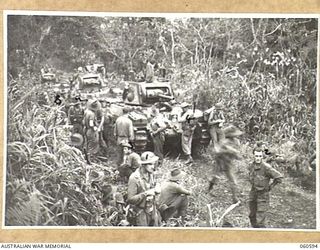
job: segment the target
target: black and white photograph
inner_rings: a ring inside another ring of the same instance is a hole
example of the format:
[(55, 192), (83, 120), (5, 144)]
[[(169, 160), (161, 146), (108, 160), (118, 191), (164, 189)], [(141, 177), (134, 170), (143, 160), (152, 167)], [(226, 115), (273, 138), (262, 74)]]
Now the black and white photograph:
[(6, 11), (4, 15), (5, 73), (4, 92), (5, 114), (3, 228), (35, 227), (120, 228), (133, 229), (140, 227), (147, 228), (273, 230), (317, 230), (318, 183), (316, 132), (317, 128), (318, 36), (318, 15), (198, 14), (122, 13)]

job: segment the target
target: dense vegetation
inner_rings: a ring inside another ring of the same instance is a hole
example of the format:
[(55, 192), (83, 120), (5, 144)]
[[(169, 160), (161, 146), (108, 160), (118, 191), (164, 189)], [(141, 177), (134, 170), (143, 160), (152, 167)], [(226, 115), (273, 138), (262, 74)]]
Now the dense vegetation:
[[(272, 151), (280, 156), (274, 159), (274, 165), (290, 176), (290, 185), (307, 188), (309, 192), (315, 193), (315, 174), (310, 169), (309, 160), (315, 151), (317, 42), (317, 19), (271, 18), (252, 19), (200, 18), (100, 17), (8, 16), (8, 91), (6, 202), (6, 225), (113, 225), (113, 211), (103, 211), (98, 202), (99, 196), (90, 183), (92, 169), (104, 171), (108, 182), (118, 184), (112, 158), (106, 163), (102, 161), (91, 166), (86, 165), (82, 153), (77, 149), (68, 145), (70, 132), (62, 123), (65, 116), (64, 107), (51, 104), (50, 89), (44, 89), (39, 80), (39, 70), (44, 65), (49, 64), (60, 72), (71, 73), (77, 67), (97, 62), (105, 64), (110, 84), (116, 85), (126, 78), (130, 69), (138, 73), (144, 71), (147, 58), (152, 58), (166, 67), (178, 101), (193, 101), (203, 111), (218, 102), (223, 102), (228, 123), (233, 123), (245, 132), (242, 149), (244, 153), (250, 152), (249, 147), (255, 140), (265, 140)], [(211, 202), (206, 199), (192, 200), (190, 207), (190, 226), (199, 226), (205, 218), (206, 204)], [(191, 179), (186, 180), (199, 192), (204, 187), (205, 177), (189, 168)], [(210, 149), (198, 163), (201, 170), (210, 161)], [(39, 101), (46, 90), (50, 98), (43, 103)], [(125, 193), (125, 185), (119, 185), (118, 189)], [(249, 157), (244, 158), (243, 167), (249, 161)], [(315, 213), (315, 203), (310, 210)], [(239, 226), (249, 226), (237, 221)], [(175, 163), (167, 162), (167, 167)], [(217, 205), (216, 209), (223, 209)]]

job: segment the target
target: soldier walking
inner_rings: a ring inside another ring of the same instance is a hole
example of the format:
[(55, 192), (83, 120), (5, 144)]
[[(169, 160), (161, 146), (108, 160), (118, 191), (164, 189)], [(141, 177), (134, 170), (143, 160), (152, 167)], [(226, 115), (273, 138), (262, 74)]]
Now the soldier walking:
[(141, 155), (141, 165), (135, 172), (131, 174), (128, 184), (128, 189), (127, 202), (132, 205), (135, 212), (135, 226), (160, 226), (161, 221), (161, 217), (156, 205), (155, 198), (156, 194), (160, 192), (159, 188), (157, 188), (154, 178), (154, 173), (156, 164), (159, 158), (155, 154), (151, 152), (147, 151)]
[[(263, 161), (263, 148), (255, 148), (253, 151), (254, 157), (254, 161), (249, 167), (249, 179), (252, 186), (249, 196), (249, 206), (250, 212), (249, 216), (252, 227), (257, 228), (265, 228), (266, 213), (269, 207), (269, 193), (274, 186), (282, 182), (283, 177), (281, 173), (268, 164)], [(273, 179), (273, 181), (270, 185), (270, 179)]]
[[(215, 148), (215, 159), (217, 166), (219, 172), (223, 172), (227, 178), (229, 183), (232, 194), (233, 203), (237, 203), (239, 200), (239, 193), (236, 176), (234, 172), (235, 171), (234, 160), (240, 159), (240, 153), (238, 150), (240, 144), (237, 137), (243, 134), (241, 131), (234, 126), (230, 126), (223, 130), (224, 135), (225, 133), (225, 137)], [(215, 174), (210, 181), (209, 190), (211, 190), (213, 186), (216, 182), (218, 178)]]

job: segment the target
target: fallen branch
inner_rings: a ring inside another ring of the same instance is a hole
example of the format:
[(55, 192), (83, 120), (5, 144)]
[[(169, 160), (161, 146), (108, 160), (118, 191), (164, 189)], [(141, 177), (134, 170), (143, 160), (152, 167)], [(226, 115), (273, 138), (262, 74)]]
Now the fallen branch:
[(225, 216), (229, 213), (235, 208), (240, 205), (241, 202), (239, 200), (237, 203), (233, 204), (227, 208), (225, 212), (223, 213), (221, 217), (217, 219), (215, 225), (219, 225)]

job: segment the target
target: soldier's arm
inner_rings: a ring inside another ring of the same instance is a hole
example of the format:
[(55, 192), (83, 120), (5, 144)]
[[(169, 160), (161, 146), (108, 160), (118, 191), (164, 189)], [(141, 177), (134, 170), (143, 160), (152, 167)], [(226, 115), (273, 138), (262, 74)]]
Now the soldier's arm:
[(114, 126), (114, 137), (117, 137), (117, 123), (115, 123)]
[(269, 177), (273, 179), (273, 182), (270, 184), (269, 189), (270, 190), (275, 186), (278, 184), (280, 184), (282, 182), (283, 176), (280, 172), (275, 169), (268, 164), (266, 170), (267, 168), (267, 173), (269, 176)]
[(98, 127), (98, 131), (102, 131), (101, 130), (104, 123), (104, 115), (102, 115), (101, 121)]
[(223, 122), (224, 124), (225, 120), (224, 113), (222, 111), (221, 113), (221, 117), (220, 122)]
[(174, 192), (178, 194), (180, 194), (191, 195), (191, 191), (190, 191), (186, 189), (182, 186), (177, 183), (174, 183), (173, 186), (173, 192)]
[(130, 119), (129, 128), (129, 140), (132, 141), (134, 140), (134, 129), (132, 121)]

